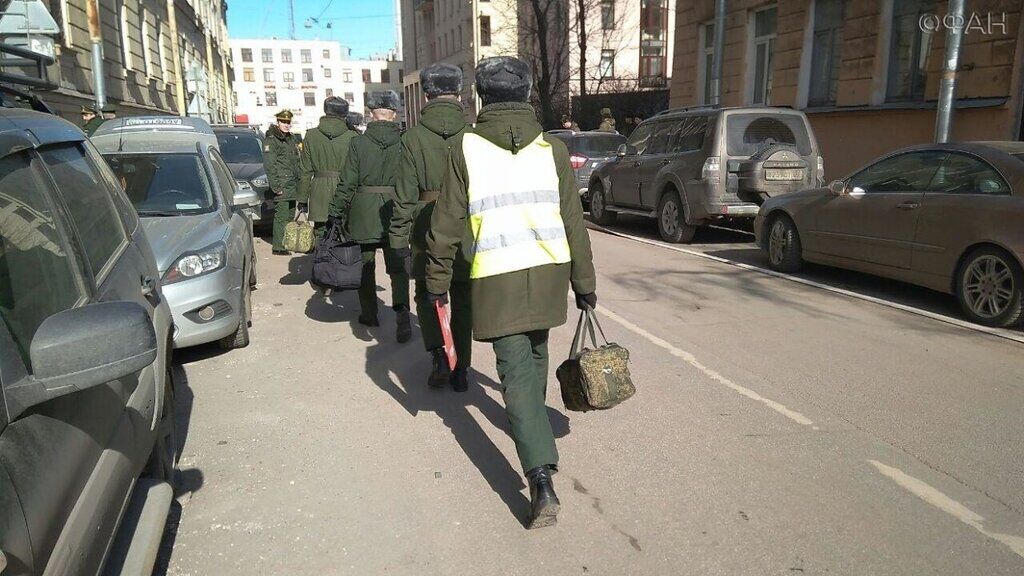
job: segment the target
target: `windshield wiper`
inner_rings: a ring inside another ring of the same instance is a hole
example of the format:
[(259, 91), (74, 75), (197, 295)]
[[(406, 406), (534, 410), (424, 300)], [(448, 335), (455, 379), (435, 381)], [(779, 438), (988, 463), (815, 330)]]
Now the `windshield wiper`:
[(181, 212), (170, 211), (148, 210), (137, 210), (139, 216), (146, 217), (167, 217), (178, 216), (182, 214)]

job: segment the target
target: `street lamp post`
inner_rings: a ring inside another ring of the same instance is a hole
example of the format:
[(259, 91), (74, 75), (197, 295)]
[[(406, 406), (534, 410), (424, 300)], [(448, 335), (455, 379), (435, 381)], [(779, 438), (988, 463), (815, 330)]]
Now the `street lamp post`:
[(941, 79), (935, 133), (935, 142), (944, 143), (949, 141), (952, 128), (953, 110), (955, 99), (956, 77), (959, 61), (963, 28), (965, 4), (964, 0), (949, 0), (947, 21), (954, 23), (962, 23), (959, 25), (947, 26), (947, 32), (944, 65)]

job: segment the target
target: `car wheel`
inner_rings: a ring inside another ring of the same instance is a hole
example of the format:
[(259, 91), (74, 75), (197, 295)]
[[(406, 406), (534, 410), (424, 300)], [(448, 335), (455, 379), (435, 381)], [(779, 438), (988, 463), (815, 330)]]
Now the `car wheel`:
[(1014, 257), (1004, 250), (994, 247), (984, 247), (971, 252), (963, 262), (957, 276), (957, 295), (965, 315), (973, 322), (992, 327), (1014, 327), (1024, 323), (1024, 271)]
[(789, 273), (797, 272), (802, 266), (802, 248), (798, 232), (795, 225), (791, 219), (783, 214), (772, 219), (768, 227), (767, 247), (769, 266), (772, 270)]
[(221, 349), (234, 349), (246, 347), (250, 343), (249, 328), (249, 320), (251, 316), (251, 290), (247, 283), (243, 287), (243, 292), (241, 305), (240, 309), (242, 312), (238, 327), (234, 333), (221, 339), (219, 342)]
[(594, 222), (600, 225), (609, 225), (614, 223), (617, 218), (617, 214), (607, 210), (606, 196), (602, 185), (598, 184), (590, 189), (590, 213)]
[(165, 481), (173, 485), (177, 458), (177, 446), (176, 427), (174, 407), (174, 371), (169, 354), (167, 361), (167, 383), (165, 387), (163, 407), (159, 425), (157, 438), (143, 473), (144, 477)]
[(657, 214), (659, 232), (663, 240), (672, 243), (687, 243), (691, 242), (696, 232), (697, 227), (686, 223), (686, 216), (685, 207), (676, 191), (672, 190), (663, 195), (659, 203)]

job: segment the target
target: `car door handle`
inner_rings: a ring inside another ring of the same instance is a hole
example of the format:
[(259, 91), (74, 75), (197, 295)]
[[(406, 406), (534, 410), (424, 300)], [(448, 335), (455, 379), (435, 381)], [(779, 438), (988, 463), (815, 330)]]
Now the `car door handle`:
[(898, 209), (905, 210), (914, 210), (920, 208), (921, 204), (918, 202), (908, 202), (910, 201), (901, 203), (896, 206)]

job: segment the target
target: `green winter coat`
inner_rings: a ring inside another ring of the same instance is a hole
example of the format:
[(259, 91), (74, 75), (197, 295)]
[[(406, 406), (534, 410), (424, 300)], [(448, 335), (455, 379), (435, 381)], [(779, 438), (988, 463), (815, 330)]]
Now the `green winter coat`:
[(295, 200), (300, 177), (299, 160), (299, 151), (301, 139), (297, 134), (285, 134), (274, 124), (267, 132), (264, 141), (264, 163), (270, 187), (276, 195), (275, 200)]
[[(571, 263), (551, 264), (489, 277), (470, 280), (474, 338), (480, 341), (538, 330), (550, 329), (565, 323), (567, 316), (567, 296), (571, 285), (573, 291), (582, 294), (595, 293), (596, 281), (589, 238), (583, 217), (583, 211), (567, 149), (559, 139), (545, 136), (545, 140), (551, 144), (559, 180), (561, 214), (571, 252)], [(452, 141), (448, 173), (432, 215), (431, 226), (427, 236), (428, 255), (426, 277), (428, 291), (437, 294), (448, 292), (453, 274), (453, 261), (466, 229), (468, 216), (468, 180), (465, 156), (462, 147), (462, 135)], [(543, 131), (530, 104), (502, 103), (485, 106), (481, 111), (474, 133), (505, 149), (514, 151), (534, 140)]]
[(366, 132), (352, 141), (344, 170), (329, 209), (329, 215), (344, 217), (347, 223), (348, 232), (353, 240), (361, 244), (387, 243), (395, 196), (394, 188), (400, 160), (400, 128), (397, 123), (386, 121), (373, 121), (367, 125)]
[[(440, 192), (448, 167), (450, 144), (459, 135), (470, 129), (465, 120), (465, 110), (462, 104), (455, 100), (435, 100), (422, 108), (422, 118), (418, 124), (404, 133), (401, 139), (402, 156), (396, 188), (397, 196), (389, 233), (391, 247), (396, 248), (413, 247), (413, 277), (420, 278), (424, 277), (426, 261), (426, 236), (434, 206), (434, 200), (420, 200), (423, 195), (427, 198)], [(455, 271), (461, 279), (468, 278), (467, 258), (456, 258)]]
[(322, 117), (317, 128), (307, 131), (300, 156), (301, 177), (297, 193), (297, 201), (308, 204), (308, 216), (312, 222), (323, 222), (327, 220), (329, 207), (339, 183), (341, 173), (345, 166), (351, 142), (358, 136), (356, 132), (348, 129), (344, 118), (328, 115)]
[(90, 137), (94, 134), (97, 130), (105, 121), (100, 115), (98, 115), (92, 119), (85, 124), (82, 128), (86, 135)]

